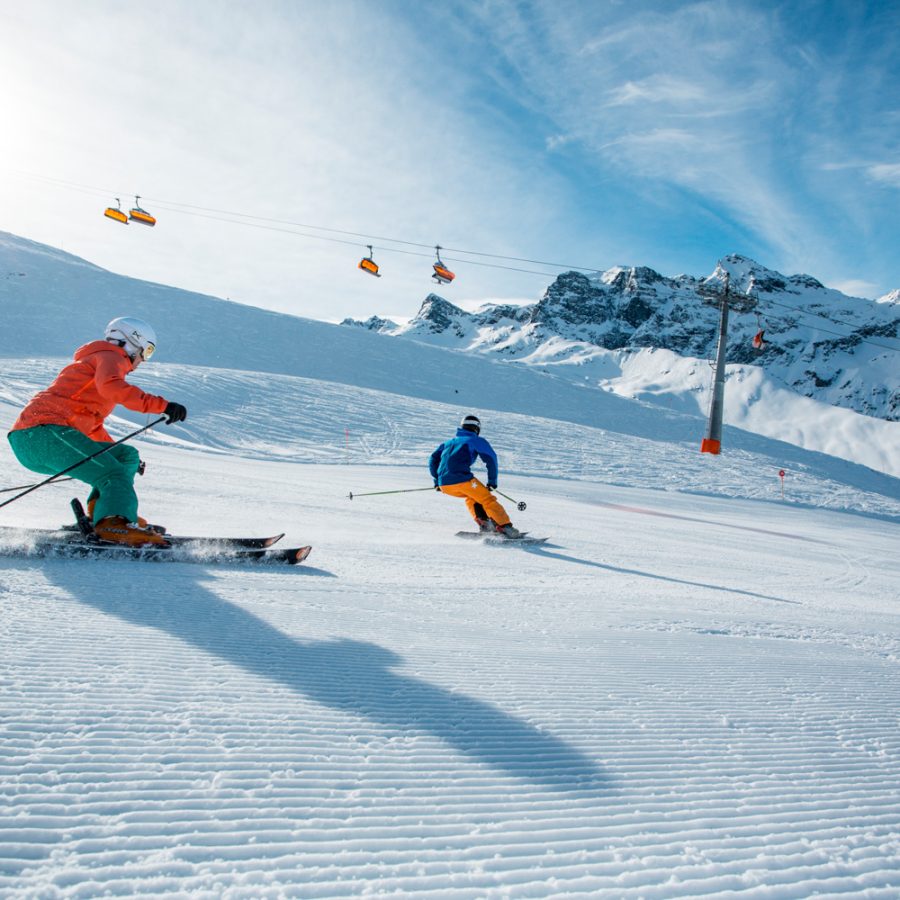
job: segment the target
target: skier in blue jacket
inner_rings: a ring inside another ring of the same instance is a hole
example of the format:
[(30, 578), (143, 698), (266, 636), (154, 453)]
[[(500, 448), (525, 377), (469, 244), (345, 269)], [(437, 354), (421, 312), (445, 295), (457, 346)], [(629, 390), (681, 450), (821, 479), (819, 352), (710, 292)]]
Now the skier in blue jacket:
[[(462, 420), (455, 437), (439, 445), (430, 456), (429, 468), (435, 484), (435, 489), (451, 496), (464, 498), (469, 511), (482, 532), (498, 532), (510, 538), (520, 537), (520, 532), (513, 526), (507, 513), (491, 492), (498, 487), (498, 463), (496, 454), (488, 441), (480, 436), (481, 422), (477, 416), (467, 415)], [(472, 466), (480, 456), (487, 468), (487, 484), (482, 483), (471, 471)]]

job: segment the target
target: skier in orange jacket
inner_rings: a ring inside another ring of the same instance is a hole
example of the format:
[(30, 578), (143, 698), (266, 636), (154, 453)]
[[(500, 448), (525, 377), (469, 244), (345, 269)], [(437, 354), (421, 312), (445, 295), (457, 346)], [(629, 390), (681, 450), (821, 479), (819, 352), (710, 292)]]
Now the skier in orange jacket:
[[(136, 412), (166, 414), (168, 424), (186, 420), (186, 407), (146, 392), (124, 380), (125, 376), (153, 354), (157, 337), (151, 326), (139, 319), (126, 317), (112, 320), (105, 330), (105, 339), (87, 343), (74, 353), (74, 362), (65, 367), (50, 386), (33, 397), (21, 413), (7, 437), (17, 458), (26, 468), (44, 474), (54, 474), (91, 455), (114, 441), (105, 430), (105, 420), (118, 403)], [(131, 545), (165, 544), (160, 530), (138, 517), (138, 502), (133, 482), (141, 464), (138, 451), (130, 445), (119, 444), (72, 470), (72, 477), (92, 485), (87, 507), (97, 535), (103, 539)]]

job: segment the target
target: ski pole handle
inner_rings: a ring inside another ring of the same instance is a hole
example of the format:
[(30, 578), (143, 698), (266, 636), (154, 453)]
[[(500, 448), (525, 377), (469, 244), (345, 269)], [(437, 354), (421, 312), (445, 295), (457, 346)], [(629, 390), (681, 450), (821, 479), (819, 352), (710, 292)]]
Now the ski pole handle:
[(50, 483), (78, 467), (104, 453), (116, 446), (167, 420), (165, 415), (152, 422), (118, 440), (103, 447), (94, 453), (82, 459), (42, 481), (29, 487), (18, 494), (0, 504), (0, 509), (10, 504), (45, 485)]

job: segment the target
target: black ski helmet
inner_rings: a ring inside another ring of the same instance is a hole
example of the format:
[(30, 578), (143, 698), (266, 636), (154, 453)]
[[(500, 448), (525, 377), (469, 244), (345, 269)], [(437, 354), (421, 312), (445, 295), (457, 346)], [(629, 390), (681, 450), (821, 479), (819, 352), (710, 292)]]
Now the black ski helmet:
[(473, 432), (477, 435), (480, 434), (481, 424), (480, 419), (474, 415), (467, 415), (462, 420), (460, 424), (460, 428)]

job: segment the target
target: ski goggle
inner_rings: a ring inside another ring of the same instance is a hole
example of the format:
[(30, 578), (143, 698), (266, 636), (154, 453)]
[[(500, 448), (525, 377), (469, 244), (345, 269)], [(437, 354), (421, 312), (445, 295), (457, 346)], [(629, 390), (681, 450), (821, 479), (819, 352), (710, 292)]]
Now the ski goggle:
[(151, 358), (155, 351), (155, 346), (152, 342), (148, 342), (145, 347), (140, 350), (140, 354), (143, 360), (147, 361)]

